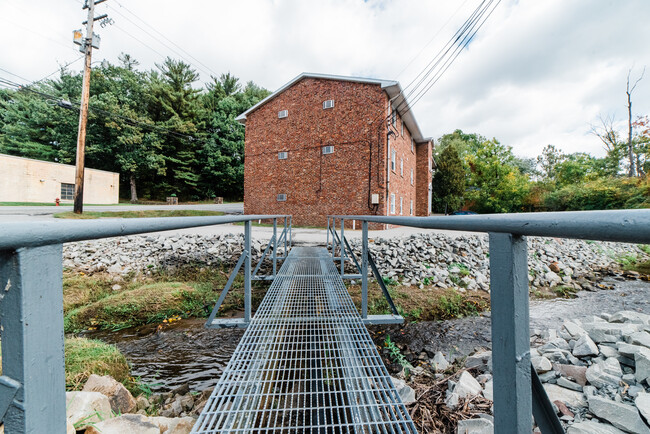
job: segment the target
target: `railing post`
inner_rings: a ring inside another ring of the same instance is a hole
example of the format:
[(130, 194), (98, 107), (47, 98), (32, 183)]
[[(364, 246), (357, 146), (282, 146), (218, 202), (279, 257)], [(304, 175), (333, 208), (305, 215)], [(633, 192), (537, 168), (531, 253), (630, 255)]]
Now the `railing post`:
[(327, 235), (326, 242), (326, 247), (330, 248), (329, 247), (330, 241), (329, 243), (330, 235), (330, 218), (328, 215), (327, 220), (327, 224), (326, 237)]
[(250, 219), (245, 222), (245, 235), (244, 254), (246, 254), (244, 280), (245, 300), (245, 322), (249, 323), (251, 319), (251, 306), (252, 302), (251, 297), (251, 241), (252, 223)]
[(288, 252), (287, 254), (288, 238), (287, 240), (288, 231), (287, 218), (285, 215), (284, 220), (284, 248), (283, 257), (286, 259)]
[(344, 271), (345, 261), (345, 254), (344, 233), (344, 224), (345, 220), (341, 217), (340, 242), (340, 260), (341, 268), (340, 272), (343, 279), (345, 271), (345, 269)]
[(494, 413), (496, 434), (530, 432), (532, 427), (532, 407), (529, 335), (529, 304), (527, 258), (527, 243), (525, 237), (504, 233), (489, 233), (491, 304), (492, 357), (494, 381)]
[(273, 270), (273, 276), (275, 279), (277, 268), (277, 218), (273, 218), (273, 250), (272, 254)]
[(362, 318), (366, 319), (368, 315), (368, 222), (363, 220), (362, 225), (362, 268), (361, 272), (362, 278)]
[[(41, 432), (66, 433), (66, 421), (62, 272), (62, 244), (39, 247), (21, 248), (16, 251), (0, 252), (0, 316), (2, 320), (2, 381), (2, 393), (7, 400), (8, 409), (4, 415), (4, 427), (7, 434)], [(12, 389), (7, 389), (7, 384), (13, 385)]]
[(289, 247), (291, 250), (292, 246), (292, 216), (293, 215), (289, 216)]

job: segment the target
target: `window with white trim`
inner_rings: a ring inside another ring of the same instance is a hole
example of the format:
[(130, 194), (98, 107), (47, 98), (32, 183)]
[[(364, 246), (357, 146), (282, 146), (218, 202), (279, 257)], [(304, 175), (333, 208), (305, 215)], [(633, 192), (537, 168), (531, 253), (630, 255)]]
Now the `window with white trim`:
[(334, 146), (332, 145), (328, 145), (330, 146), (323, 146), (322, 149), (322, 153), (325, 154), (332, 154), (334, 151)]
[(392, 150), (391, 155), (391, 169), (392, 171), (396, 171), (396, 151), (394, 150)]
[(401, 135), (403, 138), (404, 134), (404, 123), (402, 120), (401, 125)]
[(410, 200), (410, 215), (413, 215), (413, 200)]
[(414, 183), (414, 172), (413, 168), (411, 168), (410, 181), (411, 185), (415, 184)]
[(403, 176), (404, 161), (402, 157), (400, 160), (400, 175)]
[(391, 214), (395, 214), (395, 194), (391, 194), (390, 199), (390, 212)]
[(404, 214), (403, 213), (403, 197), (400, 197), (400, 215)]
[(334, 106), (334, 101), (333, 99), (331, 100), (327, 100), (323, 102), (323, 109), (327, 109), (335, 107)]
[(397, 110), (395, 109), (393, 109), (391, 115), (391, 125), (395, 127), (397, 122)]
[(277, 197), (277, 201), (286, 201), (287, 199), (287, 195), (285, 194), (278, 194)]
[(282, 110), (278, 112), (278, 118), (287, 118), (288, 116), (288, 110)]
[(286, 151), (282, 151), (278, 153), (278, 159), (281, 160), (286, 160), (288, 157), (288, 152)]
[(61, 200), (73, 200), (74, 198), (75, 184), (61, 183)]
[(411, 152), (415, 153), (415, 143), (413, 138), (411, 138)]

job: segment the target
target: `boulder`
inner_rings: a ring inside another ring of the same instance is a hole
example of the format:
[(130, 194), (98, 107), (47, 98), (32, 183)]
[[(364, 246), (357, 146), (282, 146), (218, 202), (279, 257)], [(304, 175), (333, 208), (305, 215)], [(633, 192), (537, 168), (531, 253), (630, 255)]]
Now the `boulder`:
[(582, 407), (587, 405), (587, 402), (584, 397), (583, 393), (567, 389), (557, 385), (548, 383), (543, 385), (544, 388), (551, 402), (558, 400), (572, 407)]
[(415, 391), (411, 387), (407, 385), (405, 381), (392, 377), (391, 378), (398, 394), (402, 400), (403, 404), (410, 404), (416, 401), (415, 395)]
[(650, 434), (650, 428), (648, 428), (641, 418), (638, 411), (634, 406), (617, 402), (604, 398), (595, 396), (588, 399), (589, 411), (596, 416), (609, 422), (616, 427), (628, 433), (643, 434)]
[(149, 419), (151, 422), (159, 427), (161, 433), (166, 434), (188, 434), (190, 433), (195, 422), (195, 418), (190, 417), (172, 418), (156, 417), (150, 417)]
[(553, 369), (558, 372), (565, 377), (572, 378), (580, 385), (584, 387), (587, 383), (586, 374), (587, 367), (581, 366), (577, 366), (565, 364), (554, 364)]
[(626, 341), (631, 344), (635, 345), (639, 345), (650, 349), (650, 333), (643, 331), (639, 331), (641, 332), (636, 332), (626, 336)]
[(87, 429), (85, 434), (161, 434), (161, 430), (160, 427), (152, 422), (145, 416), (137, 414), (126, 414), (128, 415), (123, 415), (97, 423)]
[(458, 380), (452, 392), (456, 394), (461, 398), (465, 398), (479, 395), (482, 393), (483, 389), (476, 379), (467, 371), (463, 371)]
[(634, 402), (638, 410), (648, 423), (650, 424), (650, 393), (640, 392), (639, 391)]
[(586, 377), (589, 383), (599, 388), (609, 385), (616, 387), (618, 386), (621, 380), (621, 376), (618, 376), (614, 374), (605, 367), (603, 363), (595, 363), (589, 367), (586, 372)]
[(550, 361), (546, 357), (542, 356), (538, 356), (540, 357), (533, 357), (531, 358), (531, 362), (533, 366), (537, 373), (542, 373), (550, 371), (552, 369), (552, 365)]
[(612, 315), (609, 320), (612, 323), (634, 323), (641, 324), (650, 325), (650, 315), (632, 311), (621, 311)]
[(66, 392), (66, 408), (67, 420), (78, 429), (82, 429), (90, 425), (112, 417), (111, 408), (109, 398), (98, 392)]
[(581, 336), (588, 334), (587, 333), (582, 327), (571, 321), (566, 321), (563, 325), (565, 330), (568, 332), (571, 337), (576, 339), (580, 337)]
[(469, 369), (476, 368), (483, 372), (491, 371), (492, 367), (492, 351), (482, 351), (469, 356), (465, 361), (465, 366)]
[(573, 347), (572, 354), (577, 357), (590, 356), (596, 356), (599, 352), (598, 348), (591, 338), (585, 334), (580, 336)]
[(437, 352), (431, 362), (431, 363), (434, 368), (436, 372), (442, 372), (448, 369), (449, 365), (448, 361), (447, 361), (442, 352)]
[(622, 336), (626, 336), (639, 331), (642, 326), (638, 324), (620, 323), (593, 322), (595, 323), (587, 323), (583, 326), (593, 341), (597, 343), (608, 342), (612, 343), (620, 340)]
[(483, 396), (487, 399), (491, 401), (493, 401), (493, 380), (490, 380), (485, 383), (483, 392)]
[(641, 349), (634, 355), (635, 367), (635, 377), (638, 382), (646, 381), (650, 386), (650, 349), (645, 348), (641, 347)]
[(103, 394), (108, 397), (111, 405), (112, 412), (119, 414), (130, 413), (136, 410), (137, 406), (137, 402), (129, 391), (119, 382), (108, 375), (102, 376), (91, 374), (88, 379), (82, 391), (94, 392), (98, 392)]
[(494, 425), (492, 421), (488, 419), (484, 418), (480, 418), (476, 419), (459, 420), (457, 427), (457, 434), (492, 434), (494, 431)]
[(589, 421), (585, 421), (574, 424), (567, 429), (567, 434), (624, 434), (624, 432), (613, 426), (609, 424), (600, 423), (594, 420)]

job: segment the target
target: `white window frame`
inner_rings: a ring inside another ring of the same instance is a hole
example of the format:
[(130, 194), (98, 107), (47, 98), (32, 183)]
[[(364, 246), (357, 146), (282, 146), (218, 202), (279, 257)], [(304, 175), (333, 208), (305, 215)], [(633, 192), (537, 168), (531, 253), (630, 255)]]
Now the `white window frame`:
[(327, 100), (323, 102), (323, 109), (329, 109), (334, 107), (334, 101), (332, 98), (331, 100)]
[(403, 178), (404, 161), (402, 157), (400, 160), (400, 174)]
[(410, 200), (410, 215), (413, 215), (413, 200)]
[(414, 172), (413, 168), (411, 168), (410, 181), (411, 185), (415, 184), (414, 183)]
[(279, 202), (285, 202), (287, 199), (287, 194), (285, 193), (281, 193), (283, 194), (277, 194), (276, 199)]
[(415, 143), (413, 138), (411, 138), (411, 152), (415, 153)]
[(334, 146), (332, 145), (322, 146), (322, 153), (326, 155), (329, 154), (333, 154), (334, 152)]
[(391, 214), (395, 214), (395, 194), (393, 193), (391, 193), (390, 198), (390, 212)]
[(403, 197), (400, 197), (400, 215), (403, 215)]
[(396, 150), (393, 149), (391, 152), (391, 162), (390, 160), (391, 170), (394, 172), (396, 172)]
[(278, 153), (278, 159), (280, 160), (284, 160), (288, 159), (288, 151), (281, 151), (279, 152)]
[(396, 109), (392, 109), (391, 118), (391, 125), (395, 127), (397, 122), (397, 111)]
[(278, 118), (280, 119), (287, 118), (288, 116), (288, 110), (280, 110), (278, 113)]
[(404, 134), (404, 123), (402, 120), (401, 125), (401, 135), (403, 138)]

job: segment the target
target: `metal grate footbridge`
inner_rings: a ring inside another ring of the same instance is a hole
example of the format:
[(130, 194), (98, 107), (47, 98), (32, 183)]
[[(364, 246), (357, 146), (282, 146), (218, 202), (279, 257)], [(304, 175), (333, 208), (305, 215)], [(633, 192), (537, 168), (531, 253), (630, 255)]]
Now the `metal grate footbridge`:
[(247, 329), (193, 429), (194, 433), (417, 433), (415, 427), (392, 382), (331, 257), (325, 248), (295, 247), (288, 255)]

